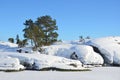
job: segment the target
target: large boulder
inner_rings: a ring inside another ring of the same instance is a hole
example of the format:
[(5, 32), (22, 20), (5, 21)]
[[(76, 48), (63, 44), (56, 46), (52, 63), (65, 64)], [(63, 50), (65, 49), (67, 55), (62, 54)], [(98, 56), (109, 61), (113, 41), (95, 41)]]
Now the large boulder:
[(9, 70), (9, 71), (13, 70), (11, 71), (15, 70), (19, 70), (24, 69), (24, 66), (21, 65), (19, 60), (17, 58), (13, 58), (6, 56), (0, 56), (0, 70), (1, 70), (5, 71), (3, 70), (7, 71)]
[(105, 38), (100, 38), (92, 40), (86, 43), (87, 44), (93, 46), (94, 49), (98, 49), (97, 50), (101, 55), (104, 59), (105, 63), (105, 64), (114, 65), (120, 65), (120, 37), (103, 37)]
[(63, 44), (59, 45), (53, 45), (44, 47), (45, 52), (44, 50), (44, 52), (49, 55), (61, 56), (62, 57), (69, 58), (70, 60), (71, 56), (71, 54), (72, 56), (74, 52), (76, 56), (77, 54), (77, 56), (76, 60), (78, 57), (78, 60), (82, 62), (84, 64), (99, 65), (100, 63), (100, 65), (104, 63), (103, 59), (98, 53), (94, 52), (92, 47), (91, 46), (83, 45), (78, 45), (66, 44)]
[[(16, 53), (12, 53), (8, 52), (10, 53), (3, 53), (11, 57), (13, 58), (11, 59), (16, 59), (17, 58), (21, 61), (19, 62), (27, 68), (25, 69), (43, 70), (41, 69), (48, 68), (46, 69), (51, 68), (66, 69), (67, 70), (82, 70), (86, 69), (83, 67), (81, 62), (77, 60), (73, 60), (62, 57), (54, 56), (43, 54), (28, 54), (24, 53), (20, 54)], [(16, 63), (17, 65), (17, 62)]]
[(102, 65), (104, 62), (103, 57), (102, 59), (101, 55), (97, 54), (99, 53), (94, 52), (92, 47), (91, 46), (83, 45), (77, 45), (79, 46), (75, 46), (71, 47), (71, 50), (76, 52), (77, 56), (78, 54), (78, 59), (84, 64), (97, 65)]

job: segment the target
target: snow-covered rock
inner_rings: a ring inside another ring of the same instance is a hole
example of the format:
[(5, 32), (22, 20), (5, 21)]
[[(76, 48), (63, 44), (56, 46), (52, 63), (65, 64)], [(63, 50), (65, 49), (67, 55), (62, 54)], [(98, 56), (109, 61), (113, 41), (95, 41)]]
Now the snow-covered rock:
[[(37, 54), (37, 52), (33, 52), (31, 51), (31, 47), (23, 48), (17, 48), (17, 45), (13, 44), (14, 43), (4, 42), (0, 42), (0, 57), (2, 58), (0, 58), (2, 62), (1, 63), (0, 61), (1, 65), (0, 69), (5, 70), (2, 68), (9, 69), (16, 69), (17, 67), (17, 70), (19, 66), (16, 66), (22, 64), (24, 66), (28, 69), (35, 69), (39, 70), (45, 68), (51, 67), (63, 69), (85, 69), (82, 67), (82, 63), (81, 62), (77, 60), (73, 60), (62, 57), (49, 55), (43, 54)], [(22, 49), (21, 53), (15, 51), (20, 49), (21, 49)], [(26, 54), (25, 51), (26, 51), (30, 52)], [(15, 67), (13, 66), (14, 64), (15, 66)], [(77, 66), (72, 66), (75, 65)], [(29, 54), (30, 53), (32, 54)], [(8, 58), (9, 57), (11, 58)], [(7, 67), (8, 66), (10, 67)]]
[(92, 47), (91, 46), (83, 45), (77, 45), (79, 46), (74, 46), (70, 49), (75, 52), (76, 52), (76, 53), (78, 56), (78, 58), (82, 63), (87, 64), (97, 65), (101, 64), (101, 66), (104, 62), (103, 57), (102, 59), (101, 55), (97, 54), (99, 53), (94, 52)]
[(20, 63), (19, 59), (15, 58), (13, 58), (6, 56), (1, 56), (0, 54), (0, 70), (19, 70), (24, 69), (24, 66), (20, 65)]
[[(0, 70), (15, 70), (24, 69), (24, 67), (28, 68), (29, 69), (33, 69), (40, 70), (46, 68), (51, 68), (49, 67), (56, 68), (73, 70), (80, 69), (78, 70), (83, 69), (81, 70), (85, 69), (83, 66), (83, 64), (95, 65), (102, 65), (104, 62), (105, 60), (105, 63), (112, 64), (120, 65), (120, 37), (105, 37), (107, 38), (102, 38), (91, 40), (90, 40), (84, 44), (82, 44), (76, 41), (70, 42), (60, 42), (54, 43), (54, 44), (50, 46), (46, 46), (42, 47), (43, 51), (42, 54), (36, 52), (32, 52), (31, 47), (24, 48), (20, 48), (22, 49), (22, 53), (19, 53), (15, 51), (18, 50), (17, 45), (12, 43), (6, 42), (4, 42), (0, 41)], [(76, 60), (71, 59), (71, 56), (74, 52), (77, 56)], [(98, 48), (100, 52), (95, 52), (95, 48), (94, 47)], [(30, 53), (25, 53), (25, 51), (27, 51)]]
[(120, 65), (120, 37), (103, 37), (105, 38), (100, 38), (92, 40), (86, 43), (86, 44), (91, 45), (99, 49), (100, 53), (104, 59), (105, 61), (105, 63), (110, 64)]
[(94, 52), (92, 47), (91, 46), (83, 45), (77, 45), (67, 44), (64, 44), (60, 45), (54, 45), (43, 47), (45, 50), (45, 54), (59, 56), (67, 58), (71, 59), (70, 58), (70, 57), (74, 51), (77, 55), (79, 60), (84, 64), (89, 64), (96, 65), (103, 64), (104, 60), (103, 62), (103, 59), (98, 53)]
[[(74, 70), (79, 69), (80, 70), (81, 69), (85, 69), (82, 67), (82, 63), (81, 62), (77, 60), (73, 60), (61, 57), (48, 55), (44, 54), (32, 54), (20, 53), (16, 53), (4, 52), (4, 54), (2, 53), (0, 53), (1, 55), (0, 56), (5, 56), (3, 55), (9, 56), (13, 58), (18, 58), (20, 60), (21, 64), (30, 69), (33, 69), (40, 70), (44, 68), (54, 67), (55, 68), (66, 69), (70, 69)], [(72, 66), (72, 65), (76, 65), (77, 66)]]
[(13, 43), (0, 41), (0, 46), (3, 45), (7, 47), (17, 47), (18, 45)]
[(18, 45), (13, 43), (0, 41), (0, 52), (7, 52), (5, 51), (12, 52), (16, 52), (16, 47), (17, 49)]

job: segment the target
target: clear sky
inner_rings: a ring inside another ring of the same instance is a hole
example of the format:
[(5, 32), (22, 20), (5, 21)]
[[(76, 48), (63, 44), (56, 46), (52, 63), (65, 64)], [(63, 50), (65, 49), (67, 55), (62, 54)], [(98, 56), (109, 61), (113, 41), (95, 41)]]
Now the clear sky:
[(59, 30), (58, 31), (59, 35), (59, 39), (66, 40), (74, 40), (79, 39), (79, 36), (89, 36), (94, 38), (108, 36), (120, 36), (120, 0), (0, 0), (0, 40), (7, 41), (7, 39), (11, 37), (15, 38), (18, 33), (22, 39), (23, 32), (21, 31), (23, 30), (25, 26), (22, 24), (26, 21), (25, 20), (29, 19), (36, 20), (36, 18), (42, 16), (46, 15), (50, 15), (53, 19), (56, 19)]

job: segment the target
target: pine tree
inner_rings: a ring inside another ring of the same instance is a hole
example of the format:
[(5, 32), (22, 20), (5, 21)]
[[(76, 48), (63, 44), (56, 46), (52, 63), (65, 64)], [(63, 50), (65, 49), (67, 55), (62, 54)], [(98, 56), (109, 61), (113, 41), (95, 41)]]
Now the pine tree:
[(86, 40), (82, 37), (84, 36), (79, 36), (79, 42), (80, 42), (84, 43), (85, 41)]
[(90, 36), (87, 36), (86, 39), (90, 39)]
[(19, 48), (24, 47), (25, 47), (25, 45), (29, 44), (27, 43), (27, 39), (23, 39), (25, 40), (19, 40), (18, 46)]
[(19, 44), (20, 38), (19, 40), (19, 35), (17, 33), (16, 38), (16, 44)]
[(43, 32), (42, 31), (39, 27), (40, 26), (38, 26), (34, 23), (33, 22), (30, 18), (29, 20), (26, 20), (24, 24), (26, 26), (24, 30), (23, 28), (24, 36), (25, 38), (31, 40), (31, 44), (33, 45), (33, 43), (35, 48), (42, 46), (42, 41), (41, 41), (43, 36)]
[(8, 40), (9, 42), (14, 43), (14, 39), (13, 38), (9, 38)]
[(57, 41), (58, 33), (55, 31), (59, 29), (58, 28), (56, 25), (56, 20), (54, 20), (49, 16), (44, 16), (37, 18), (38, 19), (34, 22), (30, 19), (25, 21), (24, 26), (25, 24), (25, 28), (23, 29), (24, 35), (25, 38), (29, 40), (32, 40), (30, 41), (34, 44), (34, 48), (37, 48), (42, 46), (43, 45), (49, 45), (56, 41)]
[(58, 26), (56, 26), (56, 20), (53, 20), (50, 16), (46, 15), (46, 16), (39, 17), (36, 22), (37, 25), (41, 28), (44, 33), (43, 44), (45, 45), (49, 45), (56, 41), (57, 41), (58, 33), (55, 31), (58, 30)]

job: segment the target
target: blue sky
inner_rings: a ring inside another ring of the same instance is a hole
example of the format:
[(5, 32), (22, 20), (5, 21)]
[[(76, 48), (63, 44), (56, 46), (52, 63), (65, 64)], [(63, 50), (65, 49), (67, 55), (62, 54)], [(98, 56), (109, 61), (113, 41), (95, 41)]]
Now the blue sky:
[(18, 33), (22, 39), (23, 34), (22, 30), (23, 30), (25, 26), (22, 24), (26, 21), (25, 20), (29, 19), (36, 20), (36, 18), (42, 16), (46, 15), (50, 15), (53, 19), (56, 19), (59, 30), (58, 31), (59, 35), (59, 39), (64, 40), (74, 40), (79, 39), (79, 36), (85, 36), (83, 37), (89, 36), (93, 38), (108, 36), (120, 36), (120, 0), (0, 0), (0, 40), (7, 41), (8, 38), (11, 37), (15, 38)]

